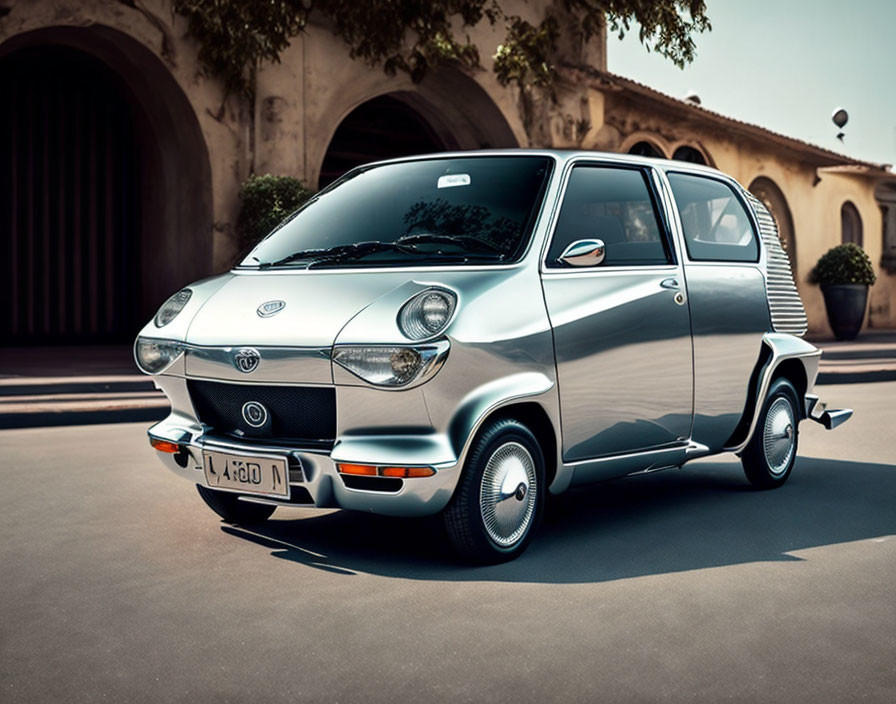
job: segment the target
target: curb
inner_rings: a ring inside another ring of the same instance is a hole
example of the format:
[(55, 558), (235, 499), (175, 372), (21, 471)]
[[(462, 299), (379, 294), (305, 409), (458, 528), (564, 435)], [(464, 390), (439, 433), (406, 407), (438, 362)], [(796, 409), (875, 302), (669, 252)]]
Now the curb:
[(818, 376), (816, 380), (816, 385), (851, 384), (896, 381), (896, 370), (892, 369), (882, 369), (857, 372), (819, 372)]
[(12, 377), (0, 379), (0, 398), (34, 395), (49, 395), (115, 392), (151, 392), (156, 390), (152, 380), (140, 375), (124, 376), (64, 377)]
[(116, 409), (83, 410), (59, 411), (61, 412), (46, 411), (31, 413), (18, 413), (0, 414), (0, 429), (6, 429), (59, 426), (158, 421), (163, 419), (171, 412), (168, 407), (151, 406), (143, 407)]

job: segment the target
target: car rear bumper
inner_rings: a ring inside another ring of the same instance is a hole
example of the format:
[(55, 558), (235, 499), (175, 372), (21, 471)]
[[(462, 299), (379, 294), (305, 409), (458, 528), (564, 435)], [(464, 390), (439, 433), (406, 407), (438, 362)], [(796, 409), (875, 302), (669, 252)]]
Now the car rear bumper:
[(825, 403), (820, 401), (819, 396), (814, 394), (806, 394), (805, 401), (806, 404), (805, 409), (806, 417), (822, 425), (828, 430), (832, 430), (850, 419), (853, 413), (853, 409), (828, 409)]

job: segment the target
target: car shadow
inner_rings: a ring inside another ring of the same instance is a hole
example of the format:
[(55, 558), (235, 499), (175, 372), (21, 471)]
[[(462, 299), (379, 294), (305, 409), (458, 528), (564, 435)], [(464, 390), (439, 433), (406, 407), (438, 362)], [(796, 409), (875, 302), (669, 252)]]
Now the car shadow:
[(551, 498), (541, 528), (526, 553), (511, 563), (486, 567), (469, 567), (457, 561), (437, 518), (403, 519), (340, 511), (294, 519), (274, 520), (256, 527), (222, 526), (223, 532), (269, 549), (275, 558), (348, 576), (363, 573), (410, 579), (569, 583), (599, 582), (742, 563), (801, 560), (791, 553), (809, 548), (896, 534), (896, 466), (801, 457), (788, 483), (774, 491), (753, 491), (747, 484), (737, 462), (703, 462), (680, 469), (616, 480)]

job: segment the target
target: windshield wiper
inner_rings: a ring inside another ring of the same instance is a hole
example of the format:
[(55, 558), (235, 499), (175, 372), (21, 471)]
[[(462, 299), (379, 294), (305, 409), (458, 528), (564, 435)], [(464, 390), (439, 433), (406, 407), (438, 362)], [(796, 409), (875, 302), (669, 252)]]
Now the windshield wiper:
[(427, 233), (403, 236), (397, 240), (395, 244), (423, 244), (432, 243), (437, 244), (441, 243), (455, 245), (467, 251), (477, 253), (483, 253), (487, 252), (499, 254), (502, 259), (505, 255), (504, 250), (498, 246), (476, 237), (468, 235), (443, 235)]
[(414, 260), (431, 260), (435, 258), (446, 261), (467, 261), (467, 256), (448, 256), (444, 253), (428, 252), (419, 250), (416, 245), (430, 243), (442, 243), (454, 245), (469, 253), (490, 253), (499, 255), (498, 259), (503, 259), (505, 254), (501, 249), (492, 244), (471, 236), (455, 236), (428, 234), (403, 236), (395, 242), (367, 241), (319, 249), (306, 250), (293, 253), (276, 261), (259, 263), (259, 268), (270, 268), (307, 260), (306, 268), (312, 268), (319, 265), (344, 262), (365, 257), (371, 254), (382, 252), (395, 252), (412, 256)]
[(384, 251), (395, 251), (407, 254), (415, 254), (416, 250), (412, 247), (396, 243), (376, 241), (367, 241), (356, 243), (336, 246), (328, 248), (307, 250), (296, 252), (272, 262), (258, 264), (260, 268), (269, 268), (296, 262), (310, 260), (308, 268), (320, 263), (344, 261), (365, 256), (374, 253)]

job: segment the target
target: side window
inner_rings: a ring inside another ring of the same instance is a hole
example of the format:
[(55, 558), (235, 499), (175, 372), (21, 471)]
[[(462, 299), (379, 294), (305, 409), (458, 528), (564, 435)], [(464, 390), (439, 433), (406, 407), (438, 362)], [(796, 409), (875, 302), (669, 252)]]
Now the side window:
[(550, 267), (563, 267), (558, 258), (572, 242), (584, 239), (601, 239), (605, 245), (605, 258), (600, 267), (619, 265), (648, 265), (667, 264), (671, 261), (653, 197), (644, 171), (640, 169), (590, 166), (577, 166), (571, 172), (546, 263)]
[(759, 247), (752, 223), (741, 201), (727, 184), (711, 178), (678, 173), (667, 173), (668, 177), (679, 211), (689, 257), (696, 261), (758, 262)]

